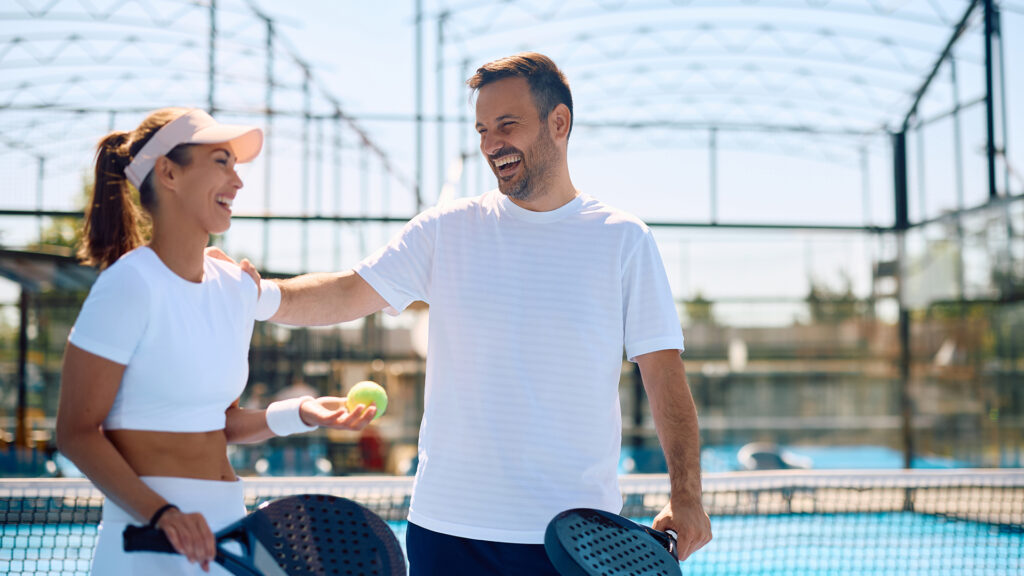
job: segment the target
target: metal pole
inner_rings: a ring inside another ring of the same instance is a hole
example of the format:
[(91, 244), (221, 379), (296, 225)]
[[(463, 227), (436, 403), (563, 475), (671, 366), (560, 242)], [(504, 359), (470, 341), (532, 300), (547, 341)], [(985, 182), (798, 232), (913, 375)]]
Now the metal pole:
[(422, 197), (423, 171), (423, 150), (424, 146), (423, 121), (424, 106), (423, 83), (423, 13), (422, 0), (415, 0), (416, 25), (415, 58), (416, 122), (416, 172), (415, 181), (416, 213), (420, 212), (423, 206)]
[(710, 220), (712, 224), (716, 224), (718, 220), (718, 201), (717, 164), (717, 128), (713, 127), (709, 133), (709, 173), (710, 195)]
[(906, 133), (903, 131), (891, 134), (893, 153), (894, 197), (895, 218), (894, 229), (899, 230), (906, 230), (910, 226), (908, 206), (908, 191), (906, 149)]
[(920, 220), (927, 220), (928, 216), (927, 207), (927, 197), (925, 157), (925, 142), (923, 132), (924, 128), (923, 124), (918, 124), (915, 131), (917, 148), (917, 152), (916, 156), (917, 160), (919, 204), (919, 214)]
[(993, 4), (993, 30), (997, 44), (997, 56), (999, 65), (998, 74), (1001, 124), (1002, 126), (999, 152), (1003, 159), (1004, 193), (1005, 197), (1011, 195), (1010, 181), (1009, 157), (1007, 152), (1008, 136), (1005, 83), (1004, 52), (1001, 31), (1001, 15), (998, 4)]
[[(965, 207), (965, 196), (962, 129), (960, 111), (961, 102), (960, 97), (956, 60), (952, 56), (949, 60), (952, 84), (953, 114), (955, 186), (957, 201), (956, 230), (957, 248), (956, 275), (958, 300), (963, 300), (965, 283), (964, 272), (963, 237), (962, 215), (960, 213)], [(960, 306), (961, 314), (964, 306)]]
[(905, 115), (901, 129), (905, 131), (909, 124), (910, 118), (917, 115), (918, 108), (925, 94), (936, 76), (939, 72), (943, 63), (952, 53), (953, 48), (956, 43), (969, 27), (971, 17), (974, 11), (983, 0), (971, 0), (970, 4), (965, 11), (959, 22), (956, 26), (944, 49), (943, 49), (931, 71), (915, 94), (914, 102)]
[(879, 255), (881, 251), (879, 246), (883, 240), (881, 234), (876, 234), (871, 238), (875, 241), (867, 245), (868, 249), (873, 251), (869, 256), (869, 261), (874, 263), (870, 285), (869, 305), (867, 312), (867, 318), (870, 322), (874, 322), (877, 317), (878, 289), (878, 273)]
[(361, 212), (364, 217), (370, 215), (370, 170), (369, 166), (370, 160), (370, 153), (369, 148), (364, 141), (360, 151), (360, 198)]
[[(336, 117), (335, 128), (334, 151), (334, 184), (335, 194), (334, 211), (337, 216), (341, 216), (342, 198), (342, 123), (340, 114)], [(334, 270), (341, 270), (341, 223), (335, 223), (334, 227), (335, 235), (334, 258)]]
[[(949, 72), (953, 90), (953, 171), (955, 175), (956, 197), (956, 299), (964, 300), (964, 225), (962, 211), (964, 206), (964, 136), (959, 115), (961, 104), (958, 81), (956, 75), (956, 59), (949, 57)], [(958, 308), (964, 314), (964, 305)]]
[(899, 305), (898, 309), (900, 350), (899, 363), (901, 422), (904, 448), (903, 461), (904, 468), (909, 469), (913, 467), (913, 414), (912, 401), (910, 389), (911, 343), (909, 311), (904, 301), (904, 269), (906, 254), (906, 231), (898, 231), (898, 269)]
[(317, 131), (316, 176), (316, 215), (323, 215), (324, 175), (324, 135), (323, 120), (317, 120), (316, 125)]
[(957, 197), (957, 207), (960, 211), (965, 208), (964, 187), (964, 178), (962, 130), (960, 111), (961, 102), (959, 92), (957, 68), (955, 59), (951, 58), (949, 59), (951, 75), (953, 107), (954, 153), (954, 157), (955, 185)]
[[(360, 148), (360, 203), (361, 213), (364, 217), (368, 215), (369, 193), (369, 149), (367, 143), (363, 141)], [(359, 234), (360, 250), (360, 258), (365, 257), (367, 248), (366, 243), (366, 227), (361, 225)]]
[(18, 346), (18, 375), (16, 409), (15, 445), (22, 448), (30, 447), (27, 417), (27, 377), (28, 325), (28, 310), (30, 302), (30, 296), (28, 290), (22, 286), (19, 301), (19, 317), (20, 315)]
[[(273, 162), (272, 145), (273, 124), (274, 66), (273, 52), (274, 24), (270, 18), (265, 18), (266, 28), (265, 47), (266, 51), (265, 90), (265, 126), (263, 151), (264, 173), (264, 214), (270, 214), (271, 209), (272, 171)], [(263, 223), (261, 267), (266, 271), (269, 267), (270, 221), (266, 219)]]
[(444, 26), (447, 15), (445, 11), (438, 16), (437, 25), (436, 74), (436, 84), (437, 98), (436, 107), (438, 120), (436, 124), (437, 136), (437, 160), (438, 172), (437, 176), (438, 184), (436, 188), (438, 195), (446, 182), (445, 133), (446, 127), (443, 120), (445, 108), (444, 103)]
[(904, 449), (904, 468), (911, 469), (913, 460), (913, 428), (912, 401), (910, 391), (910, 369), (911, 361), (910, 318), (906, 303), (905, 263), (906, 255), (906, 233), (909, 227), (906, 145), (906, 132), (892, 133), (895, 213), (896, 217), (894, 227), (897, 238), (897, 290), (900, 351), (899, 360), (900, 398), (902, 430)]
[(217, 29), (216, 22), (217, 0), (210, 0), (209, 9), (209, 39), (208, 62), (208, 96), (207, 109), (210, 114), (213, 114), (215, 110), (215, 86), (216, 64), (216, 43)]
[[(41, 213), (44, 208), (44, 188), (45, 166), (45, 157), (39, 156), (37, 159), (37, 210)], [(44, 241), (44, 220), (42, 214), (38, 218), (38, 222), (39, 244), (42, 245)]]
[[(304, 78), (303, 83), (304, 109), (304, 116), (302, 134), (302, 188), (303, 192), (302, 205), (302, 212), (304, 216), (310, 216), (310, 188), (311, 184), (310, 169), (310, 133), (311, 111), (311, 98), (310, 71), (308, 66), (303, 63)], [(301, 264), (301, 271), (306, 273), (309, 269), (309, 222), (305, 221), (302, 225)]]
[(983, 0), (984, 15), (985, 57), (985, 78), (986, 96), (985, 100), (986, 114), (986, 145), (988, 190), (990, 199), (995, 199), (998, 194), (996, 182), (996, 145), (995, 140), (994, 61), (993, 41), (995, 34), (995, 17), (994, 0)]
[[(992, 38), (996, 43), (997, 49), (995, 55), (998, 60), (998, 94), (1000, 101), (1000, 118), (1001, 130), (999, 146), (997, 150), (1002, 159), (1003, 183), (1003, 195), (1008, 198), (1011, 194), (1009, 157), (1007, 151), (1008, 132), (1006, 104), (1004, 57), (1001, 30), (1001, 18), (998, 4), (992, 2)], [(1015, 231), (1012, 214), (1009, 205), (1005, 205), (1003, 209), (1006, 226), (1007, 238), (1005, 248), (1006, 269), (1008, 273), (1004, 275), (1004, 295), (1010, 295), (1013, 290), (1013, 276), (1012, 271), (1016, 269), (1014, 249), (1013, 251)]]
[[(387, 167), (382, 161), (380, 173), (381, 181), (380, 187), (381, 209), (381, 214), (386, 214), (390, 205), (391, 181)], [(386, 244), (388, 240), (388, 228), (384, 225), (378, 225), (377, 227), (380, 233), (380, 237), (379, 244)]]
[(870, 176), (869, 155), (866, 146), (861, 146), (860, 151), (862, 186), (862, 212), (863, 224), (866, 226), (870, 225), (872, 220), (871, 209), (871, 196), (870, 191), (871, 189)]

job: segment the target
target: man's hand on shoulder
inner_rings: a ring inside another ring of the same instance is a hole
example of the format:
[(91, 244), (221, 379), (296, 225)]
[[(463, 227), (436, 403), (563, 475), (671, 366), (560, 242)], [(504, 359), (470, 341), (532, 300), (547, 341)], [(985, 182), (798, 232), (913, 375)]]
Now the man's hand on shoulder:
[(261, 277), (258, 271), (252, 263), (247, 259), (243, 259), (239, 264), (218, 247), (214, 246), (210, 246), (205, 249), (205, 255), (214, 258), (229, 262), (237, 265), (252, 278), (258, 289), (258, 296), (262, 295), (261, 281)]

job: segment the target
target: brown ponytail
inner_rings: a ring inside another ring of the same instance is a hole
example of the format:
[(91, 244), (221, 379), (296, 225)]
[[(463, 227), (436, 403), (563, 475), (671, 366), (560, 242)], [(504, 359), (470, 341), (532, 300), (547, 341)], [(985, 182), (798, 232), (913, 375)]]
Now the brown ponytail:
[[(188, 111), (186, 108), (164, 108), (151, 113), (134, 132), (112, 132), (101, 140), (97, 148), (93, 194), (85, 213), (82, 244), (77, 253), (84, 263), (104, 269), (114, 263), (124, 254), (145, 243), (148, 232), (145, 228), (146, 219), (133, 197), (124, 171), (132, 159), (161, 127)], [(156, 207), (156, 195), (150, 174), (144, 179), (139, 191), (141, 205), (151, 214)], [(165, 156), (180, 165), (187, 165), (190, 161), (189, 145), (179, 145)]]
[(142, 244), (143, 238), (138, 222), (141, 216), (138, 208), (131, 197), (124, 170), (130, 162), (128, 147), (131, 134), (127, 132), (113, 132), (100, 141), (96, 157), (94, 187), (91, 201), (86, 210), (83, 234), (83, 243), (78, 254), (86, 264), (98, 266), (102, 269), (114, 263), (120, 256)]

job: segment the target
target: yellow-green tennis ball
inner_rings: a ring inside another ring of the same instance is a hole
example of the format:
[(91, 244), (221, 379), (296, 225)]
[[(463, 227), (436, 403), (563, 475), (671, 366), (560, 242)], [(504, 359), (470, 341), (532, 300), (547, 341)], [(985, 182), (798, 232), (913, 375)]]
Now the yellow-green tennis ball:
[(361, 404), (367, 407), (374, 405), (377, 410), (373, 420), (377, 419), (384, 414), (387, 408), (388, 402), (387, 394), (383, 387), (372, 381), (361, 381), (352, 386), (347, 395), (347, 407), (350, 412), (353, 411)]

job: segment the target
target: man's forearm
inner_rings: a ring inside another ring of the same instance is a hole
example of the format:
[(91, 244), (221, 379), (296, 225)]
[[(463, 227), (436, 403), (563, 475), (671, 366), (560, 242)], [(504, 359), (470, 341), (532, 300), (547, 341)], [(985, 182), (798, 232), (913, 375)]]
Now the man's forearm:
[(683, 364), (676, 351), (660, 351), (647, 356), (653, 357), (644, 359), (638, 358), (644, 385), (647, 392), (657, 433), (667, 461), (673, 498), (682, 498), (699, 502), (701, 494), (700, 453), (699, 429), (696, 408), (687, 381)]
[(281, 289), (281, 305), (270, 321), (283, 324), (307, 326), (329, 325), (354, 320), (375, 312), (386, 306), (386, 302), (360, 277), (354, 272), (350, 270), (338, 273), (313, 273), (283, 280), (275, 280)]

